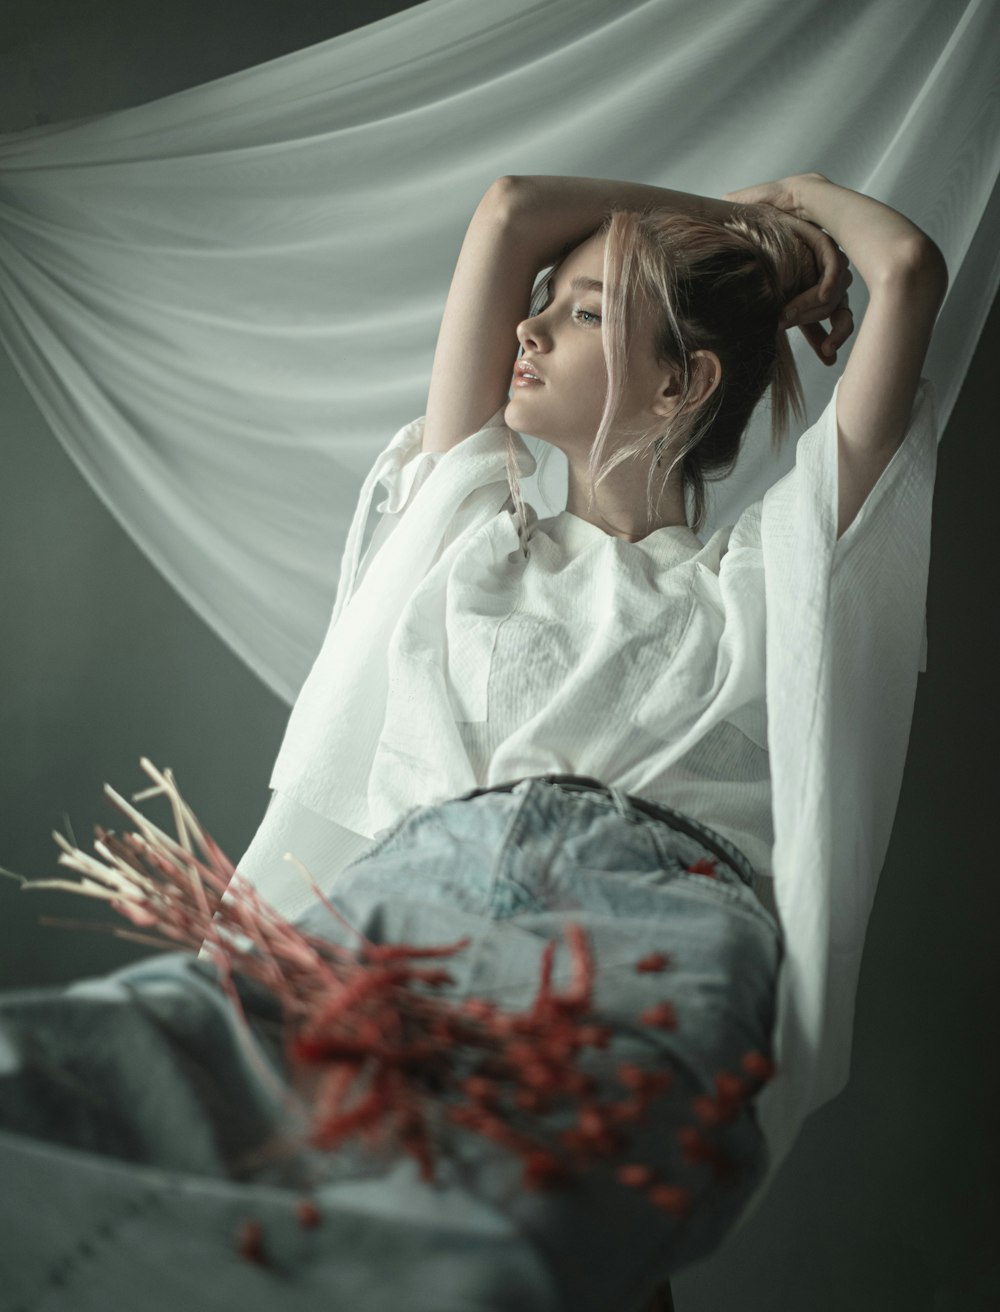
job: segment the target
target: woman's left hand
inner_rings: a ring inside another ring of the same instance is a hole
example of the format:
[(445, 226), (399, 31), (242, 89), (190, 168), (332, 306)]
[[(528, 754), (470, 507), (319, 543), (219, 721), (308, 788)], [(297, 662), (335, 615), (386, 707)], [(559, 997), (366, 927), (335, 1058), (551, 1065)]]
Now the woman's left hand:
[[(801, 209), (794, 190), (794, 178), (762, 184), (725, 194), (723, 199), (736, 204), (768, 205), (782, 212), (789, 226), (811, 252), (820, 275), (818, 281), (790, 301), (785, 308), (783, 322), (788, 329), (798, 326), (821, 362), (827, 365), (835, 364), (837, 351), (854, 330), (853, 316), (850, 309), (847, 291), (853, 280), (846, 255), (823, 229), (801, 217)], [(829, 321), (829, 331), (821, 326), (822, 321)]]

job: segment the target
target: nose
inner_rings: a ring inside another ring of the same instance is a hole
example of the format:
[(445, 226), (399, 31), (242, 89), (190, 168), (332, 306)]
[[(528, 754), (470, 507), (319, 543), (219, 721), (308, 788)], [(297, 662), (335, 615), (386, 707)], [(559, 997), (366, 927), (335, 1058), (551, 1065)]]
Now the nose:
[(540, 326), (540, 315), (534, 315), (523, 320), (517, 325), (516, 334), (522, 350), (532, 349), (537, 353), (545, 349), (545, 338)]

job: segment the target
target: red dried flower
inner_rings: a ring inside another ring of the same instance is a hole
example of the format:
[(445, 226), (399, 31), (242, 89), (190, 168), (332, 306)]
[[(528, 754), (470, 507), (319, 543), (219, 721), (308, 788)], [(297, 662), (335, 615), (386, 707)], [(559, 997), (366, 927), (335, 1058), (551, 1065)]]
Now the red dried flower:
[(719, 1180), (731, 1177), (736, 1173), (736, 1165), (732, 1158), (693, 1127), (683, 1127), (677, 1135), (682, 1147), (684, 1159), (688, 1164), (706, 1163), (711, 1166), (714, 1176)]
[(718, 1150), (694, 1127), (687, 1126), (680, 1129), (677, 1133), (677, 1137), (681, 1145), (684, 1159), (689, 1165), (712, 1160)]
[(514, 1097), (515, 1106), (519, 1109), (531, 1113), (536, 1113), (544, 1108), (545, 1102), (544, 1096), (532, 1089), (525, 1089), (517, 1092)]
[(746, 1083), (737, 1076), (724, 1072), (715, 1073), (714, 1082), (719, 1100), (728, 1100), (743, 1101), (748, 1091)]
[(242, 1259), (250, 1263), (262, 1266), (267, 1266), (268, 1262), (263, 1246), (263, 1228), (260, 1222), (255, 1220), (247, 1220), (241, 1225), (238, 1236), (238, 1250)]
[(565, 1165), (552, 1153), (541, 1151), (535, 1151), (528, 1154), (522, 1179), (523, 1186), (527, 1189), (534, 1191), (551, 1188), (566, 1182), (569, 1178), (570, 1174)]
[(621, 1184), (631, 1187), (644, 1189), (655, 1180), (655, 1172), (648, 1165), (635, 1163), (620, 1166), (615, 1173), (616, 1178)]
[(653, 1204), (676, 1218), (680, 1218), (686, 1215), (691, 1209), (693, 1202), (693, 1193), (685, 1187), (656, 1184), (646, 1190), (646, 1195)]
[(653, 952), (636, 962), (636, 968), (637, 972), (660, 972), (668, 968), (670, 961), (667, 955), (661, 952)]
[(673, 1086), (673, 1074), (668, 1071), (645, 1072), (644, 1082), (642, 1088), (642, 1093), (647, 1099), (660, 1093), (668, 1092)]
[(647, 1109), (649, 1099), (641, 1095), (634, 1098), (629, 1098), (615, 1104), (614, 1109), (610, 1116), (611, 1121), (624, 1124), (631, 1122), (636, 1122), (640, 1124), (646, 1124), (648, 1120)]
[(461, 1011), (467, 1015), (485, 1021), (490, 1021), (497, 1013), (497, 1005), (478, 998), (470, 998), (462, 1002), (460, 1006)]
[[(554, 987), (555, 939), (544, 945), (537, 994), (529, 1011), (511, 1014), (483, 998), (448, 999), (435, 993), (456, 982), (439, 964), (418, 970), (416, 961), (450, 957), (470, 946), (471, 938), (438, 947), (372, 943), (326, 898), (304, 866), (299, 868), (326, 909), (357, 941), (349, 948), (303, 932), (283, 919), (241, 877), (184, 803), (170, 774), (142, 762), (157, 786), (148, 793), (166, 795), (174, 812), (177, 840), (159, 830), (109, 788), (113, 801), (139, 829), (122, 837), (99, 830), (96, 860), (61, 839), (62, 861), (87, 877), (82, 886), (60, 882), (56, 886), (103, 898), (134, 924), (159, 934), (116, 930), (119, 936), (161, 948), (210, 951), (246, 1037), (250, 1057), (282, 1098), (289, 1094), (257, 1052), (232, 976), (235, 971), (269, 988), (282, 1003), (286, 1051), (293, 1087), (311, 1116), (310, 1142), (331, 1151), (356, 1134), (371, 1146), (399, 1146), (418, 1161), (422, 1178), (433, 1181), (435, 1154), (449, 1147), (447, 1133), (454, 1127), (488, 1137), (524, 1159), (524, 1188), (550, 1188), (589, 1168), (595, 1158), (621, 1152), (626, 1143), (616, 1126), (645, 1121), (649, 1100), (672, 1087), (672, 1073), (620, 1063), (617, 1077), (630, 1094), (601, 1101), (598, 1077), (575, 1064), (582, 1048), (608, 1049), (614, 1037), (613, 1026), (600, 1022), (593, 1009), (594, 961), (584, 927), (573, 922), (564, 928), (571, 966), (571, 985), (561, 993)], [(248, 1261), (265, 1263), (261, 1224), (249, 1221), (240, 1232), (240, 1250)], [(672, 1003), (662, 1002), (641, 1013), (643, 1024), (673, 1030), (678, 1023)], [(578, 1124), (560, 1134), (543, 1122), (544, 1115), (578, 1104)], [(660, 1185), (656, 1206), (683, 1210), (687, 1192)], [(638, 971), (661, 972), (669, 963), (665, 953), (650, 953), (635, 965)], [(305, 1198), (297, 1206), (299, 1225), (317, 1225), (320, 1212)], [(749, 1053), (742, 1066), (755, 1079), (763, 1078), (762, 1054)], [(735, 1076), (716, 1086), (721, 1099), (733, 1097)], [(635, 1162), (623, 1178), (651, 1183)], [(453, 1106), (454, 1095), (470, 1100)]]
[(496, 1102), (498, 1087), (496, 1082), (479, 1076), (474, 1076), (462, 1082), (460, 1088), (471, 1098), (478, 1102), (489, 1104)]
[(643, 1087), (646, 1072), (634, 1063), (623, 1062), (618, 1065), (616, 1072), (619, 1082), (627, 1087), (637, 1089)]
[(639, 1019), (640, 1023), (648, 1026), (672, 1030), (676, 1029), (678, 1024), (675, 1009), (671, 1002), (663, 1002), (648, 1008), (640, 1014)]
[(695, 863), (687, 868), (688, 872), (703, 875), (710, 878), (718, 879), (717, 870), (718, 861), (703, 857), (698, 859)]
[(774, 1062), (763, 1054), (757, 1051), (745, 1053), (741, 1060), (741, 1067), (755, 1079), (763, 1083), (769, 1081), (777, 1073), (777, 1068)]
[(692, 1100), (691, 1107), (698, 1119), (705, 1125), (712, 1126), (731, 1123), (737, 1119), (740, 1111), (740, 1105), (730, 1100), (715, 1099), (705, 1096), (700, 1096)]
[(303, 1228), (314, 1228), (320, 1224), (321, 1214), (317, 1205), (311, 1199), (303, 1199), (298, 1202), (296, 1209), (296, 1216), (298, 1224)]

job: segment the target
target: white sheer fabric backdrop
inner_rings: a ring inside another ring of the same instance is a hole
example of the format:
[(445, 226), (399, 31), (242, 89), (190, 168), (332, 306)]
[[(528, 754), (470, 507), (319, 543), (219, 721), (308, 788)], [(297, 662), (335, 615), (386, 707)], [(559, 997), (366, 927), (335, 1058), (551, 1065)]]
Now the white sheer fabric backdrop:
[[(376, 452), (403, 423), (423, 412), (437, 328), (466, 223), (490, 180), (505, 173), (553, 173), (625, 178), (710, 194), (812, 167), (902, 209), (935, 238), (948, 260), (953, 280), (928, 367), (946, 421), (998, 282), (997, 197), (1000, 121), (997, 1), (819, 0), (541, 0), (525, 10), (487, 0), (430, 0), (423, 5), (259, 67), (130, 110), (0, 138), (0, 336), (50, 425), (106, 504), (189, 603), (277, 693), (292, 701), (320, 644), (335, 593), (340, 555), (360, 484)], [(774, 459), (761, 415), (736, 473), (715, 492), (707, 532), (730, 519), (792, 465), (795, 443)], [(525, 489), (543, 516), (563, 506), (566, 461), (556, 451)], [(815, 419), (835, 381), (795, 335), (810, 412)]]

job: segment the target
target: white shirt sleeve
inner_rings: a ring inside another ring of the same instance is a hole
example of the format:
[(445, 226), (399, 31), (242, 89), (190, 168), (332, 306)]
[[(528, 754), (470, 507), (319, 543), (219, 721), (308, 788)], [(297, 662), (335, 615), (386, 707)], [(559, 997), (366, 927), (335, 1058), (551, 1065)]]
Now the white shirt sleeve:
[(773, 866), (775, 897), (786, 940), (778, 994), (778, 1077), (764, 1090), (759, 1103), (762, 1123), (775, 1155), (772, 1173), (794, 1139), (804, 1116), (840, 1092), (849, 1074), (855, 996), (868, 919), (894, 819), (907, 748), (918, 673), (923, 664), (925, 609), (937, 436), (931, 385), (922, 379), (904, 439), (848, 529), (837, 539), (837, 389), (817, 423), (798, 442), (795, 467), (736, 523), (733, 539), (761, 545), (766, 599), (766, 686), (774, 829)]
[[(375, 508), (379, 515), (370, 536), (355, 579), (355, 588), (360, 586), (371, 562), (394, 530), (416, 495), (439, 462), (443, 452), (421, 452), (418, 441), (405, 451), (400, 461), (386, 467), (377, 477), (387, 494), (383, 500), (376, 503)], [(421, 433), (423, 419), (415, 421)]]

